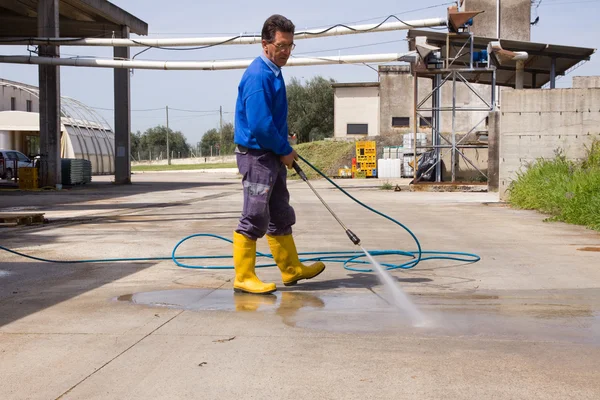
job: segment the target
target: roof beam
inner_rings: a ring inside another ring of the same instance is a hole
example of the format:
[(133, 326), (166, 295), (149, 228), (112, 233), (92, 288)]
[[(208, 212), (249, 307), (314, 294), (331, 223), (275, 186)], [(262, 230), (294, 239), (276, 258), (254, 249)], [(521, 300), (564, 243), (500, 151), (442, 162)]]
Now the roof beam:
[(60, 4), (60, 9), (59, 11), (61, 16), (64, 16), (71, 19), (81, 21), (95, 21), (90, 14), (85, 12), (69, 3), (68, 1), (62, 0)]
[(9, 0), (0, 0), (0, 7), (2, 7), (12, 11), (20, 15), (25, 15), (33, 18), (37, 17), (37, 11), (29, 7), (22, 3)]
[[(70, 20), (60, 20), (60, 37), (76, 37), (89, 36), (111, 38), (115, 32), (115, 37), (119, 37), (119, 33), (122, 28), (118, 25), (108, 23), (76, 21)], [(24, 37), (38, 37), (37, 26), (37, 19), (24, 17), (8, 17), (0, 16), (0, 36), (8, 32), (17, 32)]]
[(109, 21), (122, 26), (128, 26), (131, 32), (140, 35), (148, 35), (148, 24), (124, 10), (105, 0), (69, 0), (69, 3), (85, 11), (97, 14)]

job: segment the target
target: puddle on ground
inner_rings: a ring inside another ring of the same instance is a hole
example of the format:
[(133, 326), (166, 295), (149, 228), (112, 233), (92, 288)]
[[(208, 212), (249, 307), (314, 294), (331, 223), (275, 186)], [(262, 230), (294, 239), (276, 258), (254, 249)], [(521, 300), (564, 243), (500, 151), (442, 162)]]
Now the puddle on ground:
[(428, 321), (420, 327), (411, 326), (409, 316), (400, 312), (381, 297), (370, 292), (325, 293), (301, 291), (279, 291), (270, 295), (259, 295), (235, 293), (231, 290), (180, 289), (129, 294), (121, 296), (116, 300), (142, 305), (195, 311), (256, 312), (277, 315), (284, 324), (292, 327), (350, 333), (384, 333), (415, 334), (429, 336), (465, 336), (477, 338), (494, 338), (518, 340), (559, 341), (600, 344), (600, 299), (598, 295), (588, 296), (584, 294), (574, 295), (570, 293), (564, 295), (548, 292), (533, 294), (464, 294), (457, 293), (412, 295), (413, 299)]
[(10, 273), (12, 272), (4, 270), (0, 270), (0, 278), (6, 277), (12, 274)]

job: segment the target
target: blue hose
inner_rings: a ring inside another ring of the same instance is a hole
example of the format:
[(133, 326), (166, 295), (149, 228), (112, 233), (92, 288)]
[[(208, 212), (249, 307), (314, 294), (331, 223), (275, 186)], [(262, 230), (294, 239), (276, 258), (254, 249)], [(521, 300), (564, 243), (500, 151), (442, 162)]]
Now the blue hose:
[[(474, 263), (479, 261), (480, 257), (475, 254), (460, 252), (423, 251), (420, 242), (412, 231), (403, 224), (389, 216), (374, 209), (355, 198), (300, 155), (299, 158), (330, 183), (351, 199), (363, 207), (401, 227), (414, 239), (417, 249), (416, 251), (391, 250), (380, 250), (370, 251), (371, 256), (399, 256), (408, 257), (409, 261), (401, 264), (381, 263), (387, 270), (404, 269), (409, 269), (414, 267), (422, 261), (437, 259)], [(210, 237), (232, 243), (230, 239), (218, 235), (203, 233), (186, 236), (178, 242), (173, 249), (170, 257), (111, 258), (103, 259), (75, 260), (53, 260), (32, 256), (12, 250), (0, 245), (1, 250), (33, 260), (42, 262), (70, 264), (119, 262), (172, 260), (176, 265), (184, 268), (217, 270), (222, 269), (233, 269), (232, 265), (225, 266), (211, 265), (191, 265), (183, 263), (179, 260), (203, 260), (226, 259), (232, 258), (232, 255), (198, 256), (176, 256), (177, 249), (187, 240), (198, 237)], [(330, 263), (341, 263), (346, 270), (358, 272), (372, 272), (372, 269), (358, 267), (357, 265), (371, 264), (362, 258), (367, 257), (362, 251), (338, 251), (336, 252), (307, 252), (299, 253), (302, 262), (319, 261)], [(271, 262), (257, 264), (256, 268), (272, 267), (276, 265), (271, 254), (257, 252), (257, 257), (269, 259)]]

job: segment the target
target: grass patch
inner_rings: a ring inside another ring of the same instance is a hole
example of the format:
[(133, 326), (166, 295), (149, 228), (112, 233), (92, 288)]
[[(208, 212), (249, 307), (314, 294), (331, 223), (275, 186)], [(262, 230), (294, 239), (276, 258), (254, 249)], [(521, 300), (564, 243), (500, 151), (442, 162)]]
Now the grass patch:
[(393, 189), (393, 185), (389, 182), (386, 181), (385, 184), (384, 182), (380, 188), (382, 190), (391, 190)]
[(142, 165), (132, 166), (132, 172), (157, 171), (165, 171), (188, 170), (201, 170), (205, 169), (228, 168), (237, 168), (236, 163), (210, 163), (206, 164), (199, 164), (171, 165)]
[[(354, 142), (332, 141), (314, 141), (316, 142), (305, 143), (295, 146), (295, 150), (303, 157), (309, 161), (309, 162), (328, 176), (333, 176), (337, 175), (339, 169), (345, 165), (350, 167), (352, 158), (354, 155), (354, 150), (355, 146)], [(307, 165), (300, 160), (299, 164), (306, 174), (309, 179), (321, 177)], [(293, 170), (288, 170), (288, 176), (291, 178), (299, 178)]]
[(585, 226), (592, 229), (600, 231), (600, 141), (595, 141), (589, 150), (587, 158), (582, 162), (575, 162), (567, 160), (563, 155), (559, 154), (553, 159), (549, 160), (541, 159), (532, 164), (525, 172), (519, 173), (517, 179), (513, 181), (509, 189), (509, 202), (517, 208), (537, 210), (550, 215), (550, 220), (560, 221)]

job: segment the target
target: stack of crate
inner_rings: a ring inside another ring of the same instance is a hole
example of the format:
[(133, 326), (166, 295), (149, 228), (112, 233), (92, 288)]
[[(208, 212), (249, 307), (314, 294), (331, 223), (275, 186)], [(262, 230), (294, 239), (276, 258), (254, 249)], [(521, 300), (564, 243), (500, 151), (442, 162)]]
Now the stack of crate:
[(19, 189), (24, 190), (30, 190), (39, 188), (38, 175), (38, 169), (34, 167), (22, 167), (18, 169), (18, 177)]
[(356, 151), (356, 163), (353, 163), (353, 172), (355, 177), (364, 173), (365, 177), (377, 177), (377, 168), (376, 141), (358, 141), (355, 143)]

